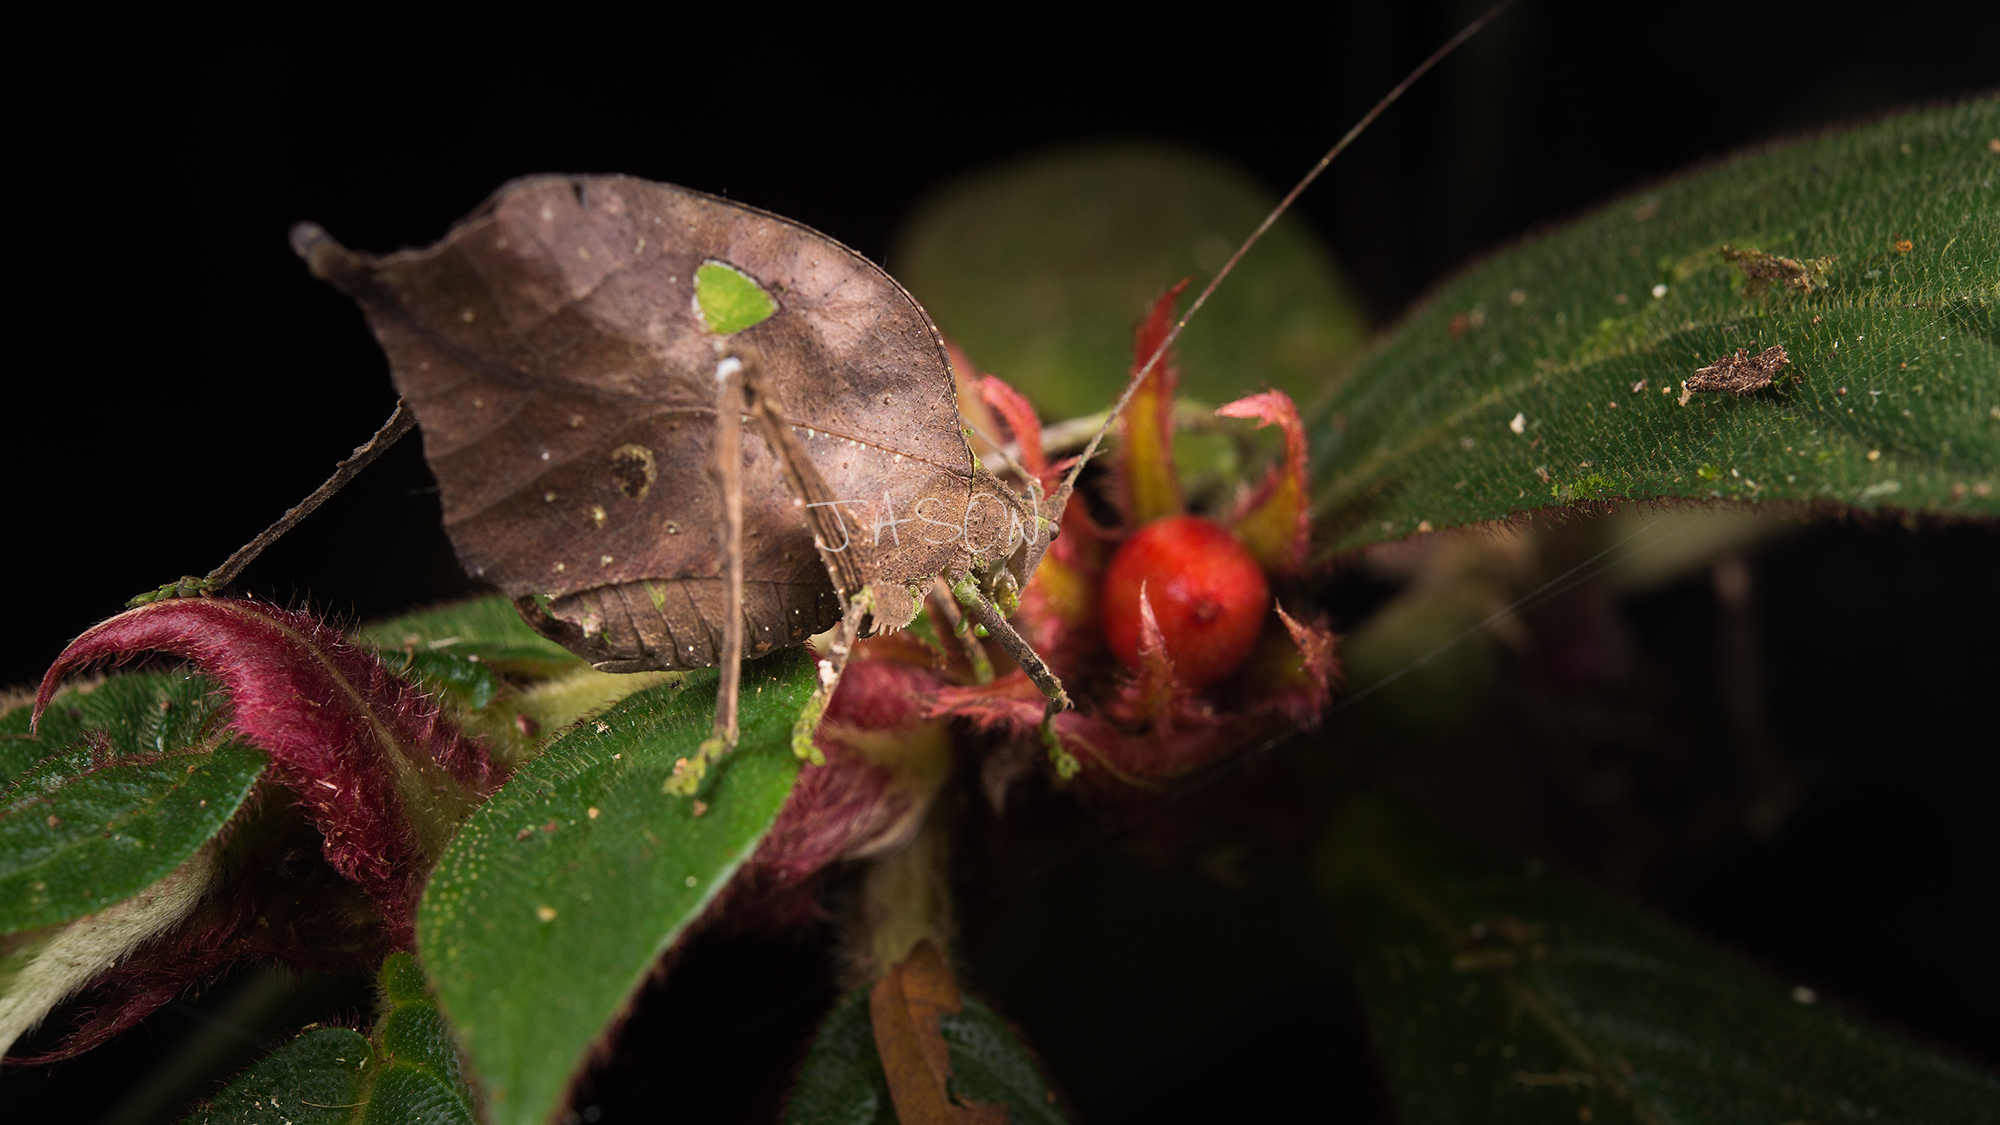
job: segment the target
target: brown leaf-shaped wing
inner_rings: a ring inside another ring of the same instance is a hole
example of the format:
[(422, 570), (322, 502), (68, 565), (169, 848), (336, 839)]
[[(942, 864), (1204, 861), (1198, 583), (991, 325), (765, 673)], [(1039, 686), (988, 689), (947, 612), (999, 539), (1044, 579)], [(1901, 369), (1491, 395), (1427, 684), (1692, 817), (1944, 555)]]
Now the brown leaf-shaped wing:
[[(293, 240), (314, 271), (357, 299), (391, 361), (396, 385), (423, 427), (426, 455), (440, 483), (445, 525), (466, 568), (519, 598), (547, 596), (565, 642), (591, 658), (624, 668), (712, 666), (720, 651), (723, 570), (716, 537), (718, 501), (709, 472), (719, 342), (694, 305), (695, 270), (706, 262), (723, 262), (758, 282), (778, 306), (774, 315), (732, 337), (758, 356), (759, 372), (835, 495), (854, 550), (870, 551), (869, 579), (927, 583), (960, 549), (974, 463), (960, 430), (948, 354), (933, 324), (897, 282), (858, 254), (799, 224), (725, 199), (626, 177), (544, 176), (511, 182), (434, 247), (379, 257), (347, 252), (315, 227), (300, 227)], [(750, 653), (797, 642), (837, 620), (839, 610), (805, 522), (766, 443), (744, 440), (745, 602)]]

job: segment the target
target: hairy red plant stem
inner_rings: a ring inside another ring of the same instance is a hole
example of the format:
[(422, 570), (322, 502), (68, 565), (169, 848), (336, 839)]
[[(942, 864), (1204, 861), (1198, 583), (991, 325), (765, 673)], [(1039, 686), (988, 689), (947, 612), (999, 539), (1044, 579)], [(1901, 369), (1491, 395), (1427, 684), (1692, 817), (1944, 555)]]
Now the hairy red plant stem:
[(231, 731), (271, 755), (271, 776), (294, 792), (298, 805), (324, 836), (324, 855), (336, 870), (365, 889), (381, 910), (394, 942), (410, 944), (415, 903), (433, 860), (463, 819), (499, 782), (483, 744), (458, 730), (423, 689), (396, 676), (370, 654), (349, 645), (339, 632), (310, 614), (237, 599), (181, 598), (146, 605), (115, 616), (77, 637), (46, 673), (36, 699), (37, 721), (65, 676), (105, 660), (122, 662), (142, 652), (159, 651), (183, 657), (219, 681), (232, 702)]

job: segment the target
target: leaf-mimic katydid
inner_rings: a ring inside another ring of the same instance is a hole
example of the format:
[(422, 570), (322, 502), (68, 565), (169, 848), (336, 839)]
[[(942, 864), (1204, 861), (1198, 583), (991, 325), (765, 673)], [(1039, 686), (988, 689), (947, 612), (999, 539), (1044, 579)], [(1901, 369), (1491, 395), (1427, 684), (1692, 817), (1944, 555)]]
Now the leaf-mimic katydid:
[[(939, 332), (915, 301), (878, 266), (814, 230), (751, 207), (672, 186), (623, 177), (542, 176), (511, 183), (434, 247), (376, 258), (349, 252), (311, 224), (294, 231), (294, 245), (315, 272), (358, 300), (391, 360), (397, 387), (423, 429), (427, 458), (441, 485), (445, 525), (467, 570), (503, 588), (537, 628), (610, 672), (720, 666), (724, 678), (713, 739), (674, 781), (691, 792), (711, 756), (734, 743), (739, 661), (836, 626), (816, 703), (823, 706), (855, 639), (909, 624), (940, 578), (1040, 684), (1055, 710), (1068, 705), (1059, 683), (1004, 619), (1035, 569), (1066, 496), (1020, 495), (979, 463), (962, 432), (949, 356)], [(799, 746), (808, 752), (817, 705), (803, 717)]]

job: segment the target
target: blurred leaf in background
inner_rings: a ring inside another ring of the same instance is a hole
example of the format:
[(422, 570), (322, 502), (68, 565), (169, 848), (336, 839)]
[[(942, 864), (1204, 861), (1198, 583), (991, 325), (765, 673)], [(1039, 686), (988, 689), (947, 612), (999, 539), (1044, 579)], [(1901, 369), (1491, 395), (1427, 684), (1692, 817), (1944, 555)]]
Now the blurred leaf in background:
[(2000, 1105), (2000, 1077), (1929, 1051), (1818, 1002), (1815, 991), (1768, 978), (1634, 908), (1581, 887), (1536, 863), (1513, 860), (1453, 839), (1391, 801), (1368, 798), (1346, 807), (1321, 849), (1319, 876), (1343, 911), (1363, 995), (1401, 1117), (1408, 1121), (1562, 1122), (1724, 1120), (1979, 1121)]
[[(888, 260), (893, 271), (982, 370), (996, 373), (1026, 394), (1051, 421), (1103, 410), (1121, 390), (1131, 363), (1132, 331), (1154, 300), (1181, 277), (1194, 275), (1197, 287), (1215, 274), (1276, 201), (1235, 167), (1207, 155), (1163, 146), (1129, 144), (1056, 150), (968, 178), (936, 195), (906, 222)], [(1308, 403), (1361, 352), (1368, 331), (1331, 259), (1298, 219), (1280, 220), (1177, 342), (1183, 394), (1214, 406), (1275, 386)]]

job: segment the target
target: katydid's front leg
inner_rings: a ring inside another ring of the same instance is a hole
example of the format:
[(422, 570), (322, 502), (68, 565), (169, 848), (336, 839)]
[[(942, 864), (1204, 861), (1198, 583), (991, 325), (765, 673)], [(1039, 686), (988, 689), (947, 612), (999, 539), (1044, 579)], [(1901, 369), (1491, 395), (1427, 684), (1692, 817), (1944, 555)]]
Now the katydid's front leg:
[(1016, 662), (1047, 699), (1049, 716), (1071, 709), (1072, 705), (1059, 679), (1022, 636), (1018, 633), (981, 589), (977, 579), (968, 574), (952, 588), (956, 598)]

